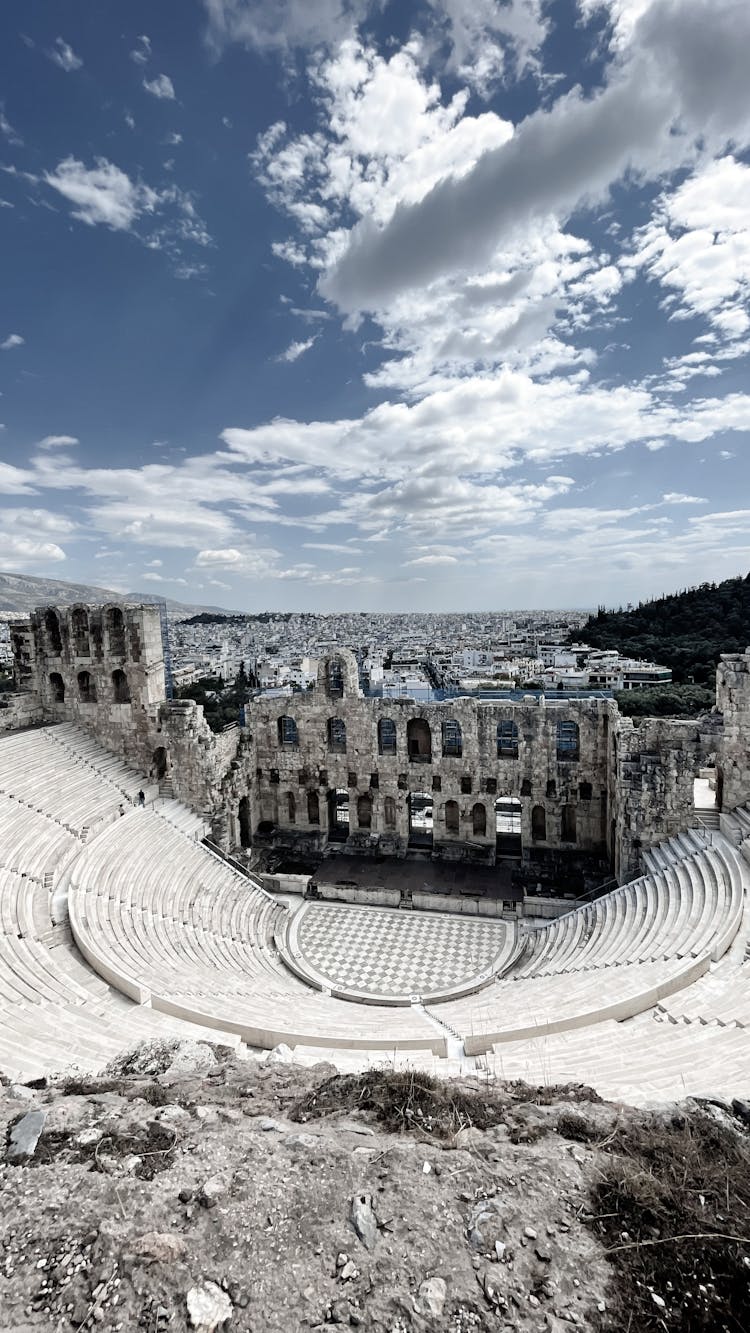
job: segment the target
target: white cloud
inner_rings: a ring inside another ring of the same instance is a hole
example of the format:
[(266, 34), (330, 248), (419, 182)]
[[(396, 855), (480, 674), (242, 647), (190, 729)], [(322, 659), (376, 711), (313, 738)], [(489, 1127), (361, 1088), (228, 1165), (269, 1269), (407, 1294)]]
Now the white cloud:
[(54, 47), (46, 53), (51, 60), (66, 72), (72, 72), (82, 68), (83, 60), (75, 54), (72, 48), (63, 38), (58, 36), (55, 40)]
[(16, 333), (10, 333), (0, 344), (0, 350), (7, 351), (26, 344), (24, 337)]
[(132, 181), (126, 173), (104, 158), (97, 158), (95, 168), (87, 169), (82, 162), (71, 156), (61, 161), (52, 173), (44, 173), (47, 184), (74, 205), (73, 216), (89, 225), (103, 224), (114, 230), (130, 230), (142, 213), (153, 213), (159, 201), (158, 193), (142, 183)]
[(150, 38), (147, 35), (143, 34), (136, 38), (136, 45), (130, 52), (130, 59), (135, 63), (142, 66), (148, 63), (152, 55)]
[(165, 251), (173, 261), (177, 277), (192, 277), (205, 271), (203, 264), (196, 266), (183, 260), (184, 243), (205, 247), (211, 245), (211, 238), (195, 207), (192, 197), (173, 183), (158, 191), (139, 180), (133, 180), (121, 169), (104, 158), (96, 159), (96, 166), (90, 169), (72, 156), (58, 164), (54, 172), (45, 173), (44, 181), (73, 205), (72, 215), (89, 226), (104, 225), (115, 231), (134, 232), (148, 249)]
[(9, 145), (17, 147), (23, 146), (23, 140), (13, 127), (5, 115), (1, 104), (0, 106), (0, 133), (6, 140)]
[(629, 171), (650, 178), (695, 157), (698, 137), (704, 145), (722, 146), (730, 139), (746, 144), (750, 135), (750, 107), (746, 95), (746, 51), (750, 38), (750, 8), (730, 0), (695, 0), (686, 8), (675, 0), (655, 0), (641, 20), (626, 58), (611, 65), (606, 86), (586, 99), (578, 88), (558, 98), (550, 110), (538, 109), (521, 122), (510, 142), (488, 149), (465, 175), (440, 181), (421, 201), (400, 204), (385, 225), (368, 216), (356, 224), (319, 282), (321, 292), (347, 311), (382, 308), (400, 292), (448, 275), (471, 274), (489, 262), (499, 245), (515, 240), (531, 224), (550, 215), (564, 221), (577, 208), (605, 199), (611, 186)]
[(538, 52), (548, 32), (548, 21), (544, 18), (542, 0), (509, 0), (508, 4), (497, 0), (429, 0), (438, 20), (444, 22), (451, 50), (448, 66), (459, 78), (476, 87), (480, 93), (487, 93), (495, 82), (502, 77), (520, 76), (529, 71), (535, 72), (539, 69)]
[(69, 447), (76, 446), (79, 442), (78, 438), (65, 434), (51, 434), (44, 437), (38, 442), (37, 447), (45, 450), (60, 447)]
[(630, 263), (634, 268), (642, 268), (667, 291), (665, 306), (675, 318), (685, 313), (705, 316), (721, 337), (734, 338), (743, 335), (750, 327), (746, 306), (750, 297), (750, 167), (729, 155), (702, 165), (672, 193), (663, 195), (651, 220), (637, 235), (635, 252)]
[(40, 533), (58, 535), (69, 535), (77, 530), (78, 524), (64, 515), (46, 509), (34, 508), (7, 508), (3, 510), (2, 522), (5, 529), (18, 529), (36, 535)]
[(275, 0), (271, 6), (264, 0), (203, 0), (208, 16), (208, 41), (218, 51), (232, 41), (260, 50), (274, 50), (285, 52), (297, 46), (313, 47), (334, 42), (351, 33), (371, 7), (371, 0), (315, 0), (314, 6), (309, 0)]
[(36, 540), (31, 537), (0, 532), (0, 562), (5, 570), (42, 569), (51, 562), (60, 562), (66, 559), (66, 552), (56, 543)]
[(300, 358), (303, 354), (310, 350), (318, 338), (314, 336), (306, 340), (298, 341), (294, 341), (282, 352), (275, 359), (282, 362), (293, 362)]
[(144, 78), (143, 82), (143, 86), (145, 90), (156, 98), (162, 100), (175, 100), (175, 90), (171, 79), (167, 75), (162, 73), (149, 80)]
[(430, 554), (406, 561), (406, 564), (410, 566), (446, 566), (457, 565), (459, 562), (457, 557), (450, 555)]

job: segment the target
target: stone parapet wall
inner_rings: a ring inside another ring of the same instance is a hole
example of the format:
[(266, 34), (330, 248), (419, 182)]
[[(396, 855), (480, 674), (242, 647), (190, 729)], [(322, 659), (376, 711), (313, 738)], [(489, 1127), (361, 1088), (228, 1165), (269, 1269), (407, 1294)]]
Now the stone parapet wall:
[(44, 720), (44, 712), (40, 696), (34, 692), (20, 692), (16, 693), (0, 694), (0, 732), (7, 732), (21, 730), (36, 725), (40, 725)]

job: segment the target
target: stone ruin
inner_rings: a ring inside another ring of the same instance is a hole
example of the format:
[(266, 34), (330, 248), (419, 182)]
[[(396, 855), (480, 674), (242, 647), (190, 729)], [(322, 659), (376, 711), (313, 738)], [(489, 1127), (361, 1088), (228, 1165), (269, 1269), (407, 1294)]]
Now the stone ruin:
[[(722, 656), (717, 668), (716, 709), (696, 720), (626, 719), (612, 700), (529, 698), (519, 703), (460, 698), (436, 704), (362, 697), (354, 654), (342, 648), (321, 658), (315, 689), (282, 698), (255, 698), (245, 708), (245, 723), (214, 734), (194, 700), (166, 700), (162, 636), (158, 607), (111, 603), (37, 608), (28, 620), (11, 623), (16, 692), (2, 697), (0, 731), (65, 720), (89, 730), (101, 744), (149, 776), (210, 821), (213, 839), (222, 850), (265, 846), (291, 858), (342, 852), (399, 859), (415, 853), (437, 860), (492, 866), (509, 846), (531, 876), (544, 870), (552, 876), (583, 866), (624, 884), (642, 871), (642, 852), (695, 822), (693, 780), (708, 765), (714, 768), (717, 809), (730, 810), (750, 799), (750, 652)], [(497, 814), (505, 815), (505, 833), (499, 835)]]

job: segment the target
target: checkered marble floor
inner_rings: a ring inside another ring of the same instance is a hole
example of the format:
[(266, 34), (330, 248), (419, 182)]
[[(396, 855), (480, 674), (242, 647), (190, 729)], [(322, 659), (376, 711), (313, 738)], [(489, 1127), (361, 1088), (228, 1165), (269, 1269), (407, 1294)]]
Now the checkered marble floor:
[(506, 927), (500, 922), (442, 914), (431, 914), (362, 906), (310, 903), (301, 910), (296, 944), (304, 959), (335, 986), (371, 994), (401, 996), (452, 988), (482, 972), (502, 950)]

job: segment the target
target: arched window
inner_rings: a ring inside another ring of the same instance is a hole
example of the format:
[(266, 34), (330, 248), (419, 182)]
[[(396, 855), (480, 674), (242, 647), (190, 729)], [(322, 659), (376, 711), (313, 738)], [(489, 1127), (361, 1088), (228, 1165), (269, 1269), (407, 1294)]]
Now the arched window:
[(330, 718), (327, 723), (327, 737), (328, 751), (331, 753), (346, 753), (346, 725), (342, 718)]
[(396, 828), (396, 804), (395, 799), (391, 796), (387, 796), (384, 801), (384, 822), (386, 828)]
[(565, 842), (576, 843), (576, 810), (574, 806), (570, 805), (563, 805), (561, 815), (561, 841)]
[(342, 698), (344, 693), (344, 666), (341, 658), (334, 656), (328, 660), (326, 667), (326, 692), (328, 697), (332, 699)]
[(445, 822), (446, 832), (458, 834), (459, 830), (459, 808), (458, 803), (454, 800), (448, 800), (445, 805)]
[(296, 803), (294, 793), (290, 791), (287, 794), (287, 806), (288, 822), (293, 825), (296, 821)]
[(537, 805), (532, 808), (531, 827), (532, 837), (533, 841), (546, 841), (546, 812), (543, 806)]
[(96, 689), (95, 684), (89, 672), (85, 670), (78, 673), (77, 679), (79, 695), (82, 702), (96, 702)]
[(317, 791), (309, 791), (307, 795), (307, 813), (308, 823), (312, 825), (319, 825), (320, 821), (319, 799)]
[(62, 643), (59, 620), (55, 610), (49, 609), (45, 615), (45, 627), (49, 648), (50, 654), (54, 656), (60, 656), (62, 652)]
[(53, 702), (58, 703), (64, 702), (65, 694), (65, 688), (63, 678), (59, 672), (51, 672), (49, 679)]
[(71, 614), (71, 623), (75, 656), (90, 656), (89, 624), (88, 614), (84, 608), (76, 607)]
[(409, 757), (412, 762), (431, 762), (431, 734), (429, 724), (423, 719), (417, 718), (408, 720), (407, 727), (407, 746)]
[(474, 836), (486, 836), (486, 809), (483, 803), (477, 803), (473, 806), (472, 813), (472, 828)]
[(497, 758), (518, 759), (518, 728), (515, 722), (511, 720), (501, 720), (497, 725)]
[(370, 829), (372, 821), (372, 799), (369, 794), (365, 793), (358, 797), (357, 804), (357, 821), (359, 829)]
[(122, 610), (118, 607), (111, 607), (107, 612), (106, 622), (108, 635), (108, 647), (111, 654), (119, 656), (125, 656), (125, 630)]
[(395, 722), (389, 718), (381, 718), (378, 722), (378, 750), (380, 755), (395, 755), (397, 748), (397, 735)]
[(442, 723), (442, 751), (443, 757), (462, 757), (462, 733), (460, 723), (454, 719), (448, 719)]
[(295, 720), (290, 716), (284, 715), (279, 717), (277, 725), (278, 731), (278, 742), (280, 747), (288, 749), (297, 749), (299, 745), (299, 738), (297, 725)]
[(112, 682), (114, 698), (114, 702), (118, 704), (126, 704), (131, 702), (131, 696), (127, 677), (124, 671), (118, 668), (112, 674)]
[(578, 761), (580, 752), (580, 738), (578, 724), (573, 721), (561, 720), (557, 722), (557, 759), (563, 761)]
[(243, 796), (239, 802), (238, 813), (240, 836), (240, 843), (241, 847), (246, 848), (251, 845), (251, 833), (249, 801), (247, 796)]

